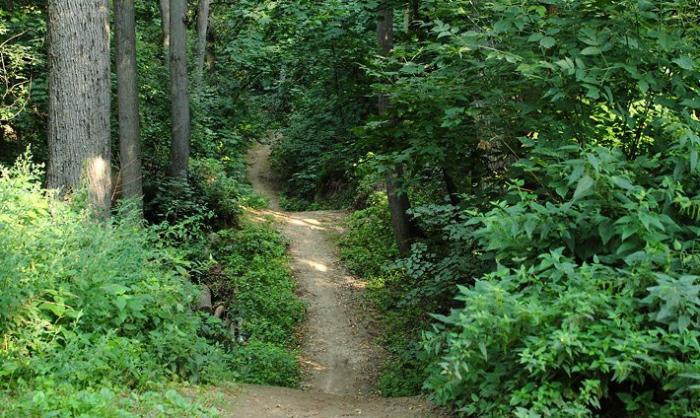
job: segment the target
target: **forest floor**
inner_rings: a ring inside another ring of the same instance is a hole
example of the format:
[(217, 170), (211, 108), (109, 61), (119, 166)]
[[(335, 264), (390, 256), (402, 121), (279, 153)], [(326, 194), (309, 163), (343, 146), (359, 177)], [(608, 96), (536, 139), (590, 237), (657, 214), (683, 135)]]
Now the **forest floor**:
[(303, 327), (300, 360), (304, 370), (304, 378), (300, 390), (265, 386), (243, 385), (224, 392), (226, 408), (230, 417), (253, 418), (277, 417), (292, 418), (318, 417), (325, 418), (360, 416), (374, 418), (425, 418), (442, 416), (423, 398), (383, 398), (375, 394), (374, 388), (384, 354), (374, 337), (380, 328), (372, 320), (373, 310), (364, 303), (362, 283), (351, 276), (341, 264), (333, 235), (342, 231), (343, 218), (347, 215), (342, 211), (286, 212), (281, 210), (275, 180), (269, 162), (270, 146), (258, 144), (249, 154), (249, 179), (258, 193), (270, 201), (269, 210), (252, 211), (252, 217), (273, 217), (288, 240), (293, 272), (299, 284), (299, 292), (307, 307), (306, 319)]

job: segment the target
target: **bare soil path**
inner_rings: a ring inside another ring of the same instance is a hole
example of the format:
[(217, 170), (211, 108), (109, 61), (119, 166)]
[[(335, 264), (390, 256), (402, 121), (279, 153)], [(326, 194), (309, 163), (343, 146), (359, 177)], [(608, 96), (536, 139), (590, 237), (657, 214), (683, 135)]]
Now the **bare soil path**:
[(231, 417), (254, 418), (277, 417), (297, 418), (314, 417), (325, 418), (357, 416), (375, 418), (424, 418), (441, 416), (422, 398), (381, 398), (372, 392), (382, 359), (382, 351), (370, 334), (371, 324), (359, 297), (362, 286), (340, 264), (336, 246), (331, 238), (331, 232), (340, 230), (345, 211), (285, 212), (280, 209), (277, 191), (269, 164), (270, 147), (258, 144), (249, 154), (249, 178), (256, 191), (270, 200), (270, 209), (256, 213), (261, 216), (272, 216), (278, 219), (281, 232), (289, 239), (293, 273), (298, 281), (301, 296), (307, 305), (307, 316), (303, 331), (303, 341), (300, 360), (304, 366), (305, 378), (301, 390), (274, 387), (246, 385), (224, 393)]

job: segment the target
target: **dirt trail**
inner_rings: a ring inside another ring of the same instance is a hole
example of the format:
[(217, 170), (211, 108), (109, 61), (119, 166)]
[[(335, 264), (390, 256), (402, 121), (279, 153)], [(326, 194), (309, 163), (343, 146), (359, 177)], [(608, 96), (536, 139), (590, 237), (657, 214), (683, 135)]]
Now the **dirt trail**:
[(249, 154), (249, 178), (256, 191), (270, 200), (270, 209), (259, 213), (278, 218), (281, 231), (289, 240), (293, 272), (299, 283), (301, 295), (308, 307), (300, 359), (304, 367), (305, 377), (302, 390), (246, 385), (225, 395), (233, 417), (257, 418), (274, 417), (300, 418), (311, 417), (325, 418), (358, 416), (374, 418), (417, 418), (438, 417), (427, 402), (419, 398), (401, 398), (387, 399), (376, 396), (372, 391), (381, 362), (381, 350), (369, 334), (368, 317), (360, 302), (361, 285), (340, 265), (336, 247), (330, 236), (332, 231), (338, 230), (345, 213), (340, 211), (322, 211), (293, 213), (281, 211), (269, 163), (270, 147), (259, 144)]
[(338, 229), (345, 213), (337, 211), (321, 211), (293, 213), (280, 211), (278, 197), (269, 165), (269, 146), (258, 146), (252, 150), (249, 156), (250, 167), (249, 178), (258, 193), (268, 198), (270, 202), (270, 210), (266, 212), (278, 219), (282, 232), (289, 240), (293, 272), (299, 283), (302, 299), (307, 303), (307, 320), (305, 326), (301, 360), (305, 368), (307, 378), (302, 387), (330, 394), (345, 395), (370, 395), (380, 358), (380, 353), (363, 327), (357, 323), (355, 312), (350, 311), (352, 299), (348, 293), (358, 285), (339, 263), (336, 245), (329, 239), (328, 232)]

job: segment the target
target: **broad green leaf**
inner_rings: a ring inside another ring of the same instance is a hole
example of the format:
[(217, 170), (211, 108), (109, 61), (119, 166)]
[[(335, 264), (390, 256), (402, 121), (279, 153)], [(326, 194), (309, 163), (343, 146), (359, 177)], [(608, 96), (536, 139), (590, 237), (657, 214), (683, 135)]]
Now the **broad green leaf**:
[(611, 179), (614, 185), (623, 189), (628, 190), (632, 190), (634, 187), (631, 182), (626, 179), (622, 177), (617, 176), (613, 176)]
[(528, 38), (528, 42), (537, 42), (541, 40), (544, 36), (542, 33), (536, 32), (535, 32)]
[(510, 30), (512, 26), (510, 21), (508, 20), (499, 20), (494, 24), (493, 29), (493, 30), (496, 34), (506, 32)]
[(695, 63), (693, 59), (688, 56), (683, 56), (673, 60), (673, 62), (681, 68), (687, 70), (693, 70), (695, 66)]
[(551, 48), (556, 44), (556, 40), (554, 38), (549, 36), (545, 36), (545, 37), (541, 39), (539, 43), (541, 47), (547, 49)]
[(592, 46), (590, 46), (585, 48), (579, 52), (583, 55), (597, 55), (602, 53), (602, 50), (598, 47)]
[(685, 99), (681, 101), (681, 105), (682, 105), (693, 108), (694, 109), (700, 109), (700, 98), (694, 98)]
[(588, 175), (584, 175), (579, 181), (576, 189), (574, 193), (573, 200), (577, 200), (590, 194), (592, 190), (594, 184), (594, 180)]

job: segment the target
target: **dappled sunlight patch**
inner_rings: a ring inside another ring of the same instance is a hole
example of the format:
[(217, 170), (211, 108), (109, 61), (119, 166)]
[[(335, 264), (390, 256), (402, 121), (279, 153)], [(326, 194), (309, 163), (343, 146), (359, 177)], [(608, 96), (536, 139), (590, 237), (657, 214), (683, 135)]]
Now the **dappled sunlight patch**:
[(342, 277), (342, 284), (349, 287), (362, 291), (362, 290), (366, 289), (367, 285), (367, 281), (360, 280), (355, 277), (348, 275), (346, 275)]
[(313, 370), (317, 372), (321, 372), (325, 371), (329, 368), (321, 364), (316, 361), (310, 359), (303, 356), (299, 356), (301, 357), (299, 358), (300, 362), (306, 370)]
[(298, 257), (297, 261), (320, 272), (327, 272), (329, 271), (329, 267), (325, 264), (315, 261), (309, 259), (299, 258)]

